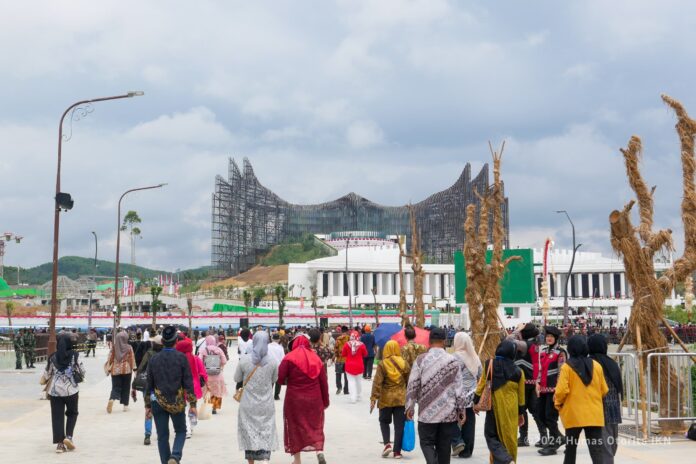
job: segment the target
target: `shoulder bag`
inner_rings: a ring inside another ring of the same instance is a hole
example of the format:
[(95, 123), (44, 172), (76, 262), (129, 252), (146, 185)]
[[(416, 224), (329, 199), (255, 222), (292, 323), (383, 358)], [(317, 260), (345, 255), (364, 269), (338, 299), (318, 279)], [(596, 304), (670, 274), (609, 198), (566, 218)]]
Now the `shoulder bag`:
[(492, 406), (492, 377), (493, 359), (491, 359), (488, 367), (485, 379), (485, 385), (479, 400), (474, 406), (474, 411), (490, 411)]
[(256, 366), (252, 371), (247, 377), (243, 383), (242, 387), (238, 388), (233, 397), (235, 401), (240, 402), (242, 398), (244, 390), (246, 385), (253, 376), (259, 366)]

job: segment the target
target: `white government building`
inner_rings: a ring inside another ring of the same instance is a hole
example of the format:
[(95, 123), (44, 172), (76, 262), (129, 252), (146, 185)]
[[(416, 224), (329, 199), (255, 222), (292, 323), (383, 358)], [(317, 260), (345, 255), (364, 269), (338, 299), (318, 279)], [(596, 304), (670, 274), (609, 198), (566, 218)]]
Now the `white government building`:
[[(322, 258), (299, 264), (293, 263), (289, 265), (288, 285), (292, 287), (291, 296), (310, 298), (310, 286), (316, 285), (321, 307), (347, 307), (350, 294), (352, 306), (378, 304), (383, 307), (397, 307), (399, 300), (400, 284), (398, 264), (399, 260), (399, 249), (395, 242), (386, 240), (378, 244), (363, 245), (357, 241), (339, 250), (336, 256)], [(620, 323), (630, 314), (630, 308), (633, 302), (631, 287), (626, 283), (623, 261), (614, 256), (608, 257), (596, 252), (578, 251), (576, 255), (569, 287), (569, 306), (573, 313), (594, 317), (612, 318)], [(454, 264), (425, 264), (424, 299), (426, 306), (442, 309), (456, 307)], [(551, 250), (548, 265), (551, 314), (552, 318), (561, 313), (563, 306), (563, 286), (572, 258), (572, 250)], [(539, 316), (543, 250), (534, 249), (536, 287), (538, 300), (536, 304), (501, 305), (500, 314), (513, 325)], [(413, 301), (413, 273), (405, 258), (403, 264), (406, 299), (410, 305)], [(668, 268), (671, 264), (669, 257), (656, 260), (655, 269), (658, 273)], [(681, 302), (673, 293), (665, 304), (677, 305)], [(462, 308), (462, 325), (465, 325), (466, 304), (459, 304)], [(345, 282), (346, 271), (349, 278)], [(371, 290), (376, 289), (374, 297)]]

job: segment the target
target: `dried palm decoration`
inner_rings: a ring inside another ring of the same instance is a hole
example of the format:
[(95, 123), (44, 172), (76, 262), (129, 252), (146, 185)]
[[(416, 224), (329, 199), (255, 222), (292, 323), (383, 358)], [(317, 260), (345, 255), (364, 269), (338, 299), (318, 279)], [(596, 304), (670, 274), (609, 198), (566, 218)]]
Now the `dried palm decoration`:
[[(654, 199), (655, 187), (649, 189), (640, 172), (639, 161), (642, 151), (641, 139), (633, 135), (626, 148), (622, 150), (629, 183), (636, 196), (639, 210), (640, 223), (638, 227), (634, 227), (631, 220), (631, 211), (637, 201), (632, 199), (622, 210), (614, 210), (609, 217), (612, 247), (623, 260), (627, 280), (633, 290), (633, 304), (626, 334), (620, 344), (619, 352), (629, 339), (633, 340), (638, 352), (641, 405), (643, 416), (643, 431), (646, 436), (646, 407), (647, 396), (644, 371), (649, 353), (670, 352), (661, 326), (665, 327), (684, 350), (689, 351), (666, 321), (664, 314), (664, 301), (678, 283), (683, 281), (696, 270), (696, 189), (694, 183), (696, 164), (694, 153), (694, 137), (696, 133), (696, 121), (692, 120), (679, 102), (663, 94), (662, 100), (675, 111), (678, 120), (676, 128), (680, 141), (683, 182), (683, 196), (681, 208), (685, 239), (683, 255), (658, 278), (654, 271), (654, 255), (662, 250), (673, 251), (672, 230), (665, 229), (653, 232)], [(661, 356), (659, 361), (655, 358), (651, 367), (653, 388), (661, 394), (661, 416), (676, 416), (679, 408), (677, 391), (681, 386), (675, 370), (669, 366), (667, 358)], [(663, 433), (682, 429), (685, 424), (675, 421), (660, 423)], [(662, 375), (658, 379), (658, 365)]]

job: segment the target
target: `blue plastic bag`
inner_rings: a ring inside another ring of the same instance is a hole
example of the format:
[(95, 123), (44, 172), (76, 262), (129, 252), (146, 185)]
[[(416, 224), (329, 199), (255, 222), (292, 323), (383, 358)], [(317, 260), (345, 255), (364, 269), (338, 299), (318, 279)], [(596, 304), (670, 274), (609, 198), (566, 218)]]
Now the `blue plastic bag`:
[(415, 428), (413, 420), (405, 420), (404, 430), (402, 444), (402, 450), (408, 452), (412, 452), (415, 448), (415, 443), (416, 435)]

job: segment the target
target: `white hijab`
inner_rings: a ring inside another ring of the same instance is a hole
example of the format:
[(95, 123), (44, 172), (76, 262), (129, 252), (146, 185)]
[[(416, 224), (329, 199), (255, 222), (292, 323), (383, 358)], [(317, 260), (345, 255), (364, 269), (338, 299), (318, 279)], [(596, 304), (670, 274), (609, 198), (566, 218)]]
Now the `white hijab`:
[(471, 337), (466, 332), (457, 332), (453, 340), (454, 354), (462, 360), (467, 368), (473, 376), (477, 376), (480, 368), (481, 368), (481, 362), (475, 350)]

